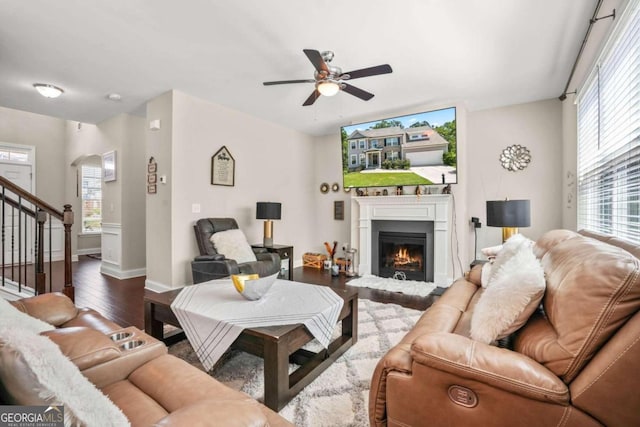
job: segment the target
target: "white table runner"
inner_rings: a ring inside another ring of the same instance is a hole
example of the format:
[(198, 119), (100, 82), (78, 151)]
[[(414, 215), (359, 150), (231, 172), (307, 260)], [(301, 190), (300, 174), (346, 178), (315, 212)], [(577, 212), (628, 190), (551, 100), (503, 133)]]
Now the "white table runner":
[(344, 302), (342, 298), (329, 288), (324, 286), (312, 285), (278, 279), (264, 297), (256, 301), (248, 301), (236, 291), (230, 279), (219, 279), (184, 288), (171, 305), (172, 309), (204, 368), (209, 371), (245, 328), (268, 326), (288, 325), (302, 323), (323, 346), (327, 348)]

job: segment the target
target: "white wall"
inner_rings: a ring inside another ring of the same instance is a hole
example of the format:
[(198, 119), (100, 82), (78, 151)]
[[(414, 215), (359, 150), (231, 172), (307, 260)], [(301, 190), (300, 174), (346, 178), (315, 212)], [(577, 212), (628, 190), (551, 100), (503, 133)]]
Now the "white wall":
[[(147, 131), (148, 155), (157, 158), (159, 175), (167, 174), (168, 185), (159, 184), (158, 195), (148, 195), (147, 221), (155, 221), (157, 228), (148, 228), (148, 288), (178, 287), (192, 282), (190, 262), (198, 253), (192, 226), (197, 219), (205, 217), (234, 217), (251, 243), (262, 242), (262, 220), (255, 220), (255, 206), (258, 201), (282, 202), (282, 219), (274, 222), (274, 243), (293, 245), (296, 264), (301, 264), (301, 253), (316, 245), (317, 215), (314, 204), (314, 192), (315, 188), (313, 139), (306, 135), (225, 107), (207, 102), (177, 91), (173, 91), (149, 102), (147, 120), (162, 119), (162, 128), (158, 131)], [(235, 185), (231, 187), (211, 185), (211, 157), (224, 144), (236, 161)], [(192, 213), (193, 204), (200, 205), (200, 213)], [(162, 212), (155, 213), (151, 206), (159, 208)], [(157, 213), (162, 219), (152, 219)]]
[(109, 151), (116, 150), (117, 168), (115, 181), (102, 182), (102, 214), (103, 230), (110, 230), (100, 238), (103, 254), (102, 271), (118, 278), (124, 278), (144, 275), (146, 245), (144, 232), (145, 210), (146, 169), (145, 160), (144, 119), (126, 114), (119, 114), (97, 125), (68, 121), (66, 132), (67, 145), (65, 167), (67, 176), (66, 185), (67, 198), (72, 201), (76, 219), (72, 241), (74, 249), (78, 246), (76, 233), (80, 232), (81, 198), (77, 188), (76, 173), (78, 166), (89, 156), (100, 156)]
[(64, 175), (65, 161), (65, 133), (66, 121), (53, 117), (0, 107), (0, 141), (10, 143), (36, 146), (36, 195), (40, 198), (58, 209), (62, 210), (64, 204), (71, 201), (65, 197)]
[[(531, 227), (520, 229), (521, 233), (535, 240), (548, 230), (562, 227), (562, 207), (563, 179), (562, 175), (563, 153), (562, 137), (563, 133), (562, 120), (562, 104), (558, 99), (548, 100), (468, 113), (468, 132), (469, 138), (468, 151), (469, 163), (467, 173), (461, 179), (469, 181), (467, 208), (469, 216), (479, 217), (483, 225), (478, 231), (478, 249), (501, 243), (501, 229), (494, 227), (486, 227), (486, 200), (527, 199), (531, 200)], [(500, 166), (499, 157), (503, 149), (516, 143), (530, 149), (532, 160), (528, 167), (519, 172), (510, 172)], [(473, 244), (471, 239), (470, 249), (473, 254)], [(467, 225), (470, 218), (466, 218)]]

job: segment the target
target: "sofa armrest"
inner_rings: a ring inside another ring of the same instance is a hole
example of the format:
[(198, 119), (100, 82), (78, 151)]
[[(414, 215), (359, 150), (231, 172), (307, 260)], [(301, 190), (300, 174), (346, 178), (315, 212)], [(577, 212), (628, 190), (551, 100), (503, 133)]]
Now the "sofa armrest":
[[(101, 388), (121, 380), (128, 378), (130, 374), (141, 366), (154, 359), (163, 355), (167, 354), (167, 347), (161, 342), (142, 331), (134, 327), (128, 327), (114, 332), (114, 334), (120, 333), (124, 333), (126, 337), (122, 340), (113, 342), (120, 351), (119, 357), (107, 361), (90, 367), (81, 372), (97, 387)], [(132, 348), (126, 348), (127, 343), (133, 343), (136, 342), (142, 344)]]
[(106, 335), (96, 330), (85, 327), (67, 327), (44, 332), (40, 334), (46, 336), (58, 346), (64, 355), (72, 361), (80, 370), (84, 370), (93, 366), (113, 360), (121, 355), (121, 351), (113, 341)]
[(225, 256), (221, 254), (215, 254), (211, 255), (201, 255), (197, 256), (194, 258), (194, 262), (211, 261), (220, 261), (225, 259)]
[(475, 264), (469, 271), (465, 273), (465, 279), (474, 284), (478, 286), (481, 286), (482, 271), (484, 264)]
[(280, 266), (280, 258), (278, 254), (276, 253), (263, 252), (261, 253), (259, 252), (255, 254), (258, 261), (269, 262), (271, 262), (278, 266), (278, 270)]
[(414, 341), (411, 352), (414, 362), (460, 377), (476, 381), (531, 399), (563, 405), (569, 405), (569, 391), (567, 387), (556, 375), (540, 364), (526, 356), (512, 351), (484, 344), (459, 335), (448, 333), (435, 333), (421, 336)]
[(72, 301), (68, 297), (61, 293), (56, 292), (54, 293), (47, 293), (11, 302), (15, 307), (31, 316), (39, 319), (52, 325), (57, 327), (76, 317), (78, 312), (77, 308)]

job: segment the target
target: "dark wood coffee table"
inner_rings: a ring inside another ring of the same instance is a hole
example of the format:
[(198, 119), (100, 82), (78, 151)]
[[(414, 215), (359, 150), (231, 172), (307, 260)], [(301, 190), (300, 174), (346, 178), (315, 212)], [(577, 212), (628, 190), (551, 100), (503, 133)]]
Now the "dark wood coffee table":
[[(299, 324), (245, 329), (232, 345), (233, 347), (264, 358), (264, 404), (275, 411), (282, 409), (296, 394), (317, 377), (348, 349), (357, 342), (358, 306), (358, 291), (352, 288), (344, 289), (331, 288), (334, 292), (344, 299), (344, 305), (338, 318), (342, 323), (342, 334), (330, 343), (328, 348), (317, 353), (301, 348), (314, 338), (303, 324)], [(181, 332), (168, 336), (164, 336), (164, 323), (180, 328), (179, 322), (169, 307), (181, 290), (160, 293), (145, 291), (145, 331), (156, 338), (164, 341), (169, 344), (185, 337)], [(289, 375), (289, 363), (296, 363), (300, 367)]]

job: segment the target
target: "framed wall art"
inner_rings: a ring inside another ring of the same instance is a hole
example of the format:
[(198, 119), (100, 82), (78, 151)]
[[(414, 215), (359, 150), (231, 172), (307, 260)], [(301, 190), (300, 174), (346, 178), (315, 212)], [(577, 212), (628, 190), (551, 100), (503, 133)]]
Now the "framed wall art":
[(211, 184), (213, 185), (234, 186), (235, 166), (235, 161), (226, 146), (222, 146), (211, 158)]
[(103, 172), (103, 181), (106, 182), (115, 181), (117, 176), (117, 162), (116, 151), (111, 151), (103, 154), (103, 160), (102, 164)]

